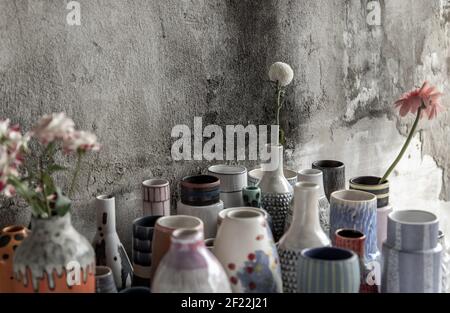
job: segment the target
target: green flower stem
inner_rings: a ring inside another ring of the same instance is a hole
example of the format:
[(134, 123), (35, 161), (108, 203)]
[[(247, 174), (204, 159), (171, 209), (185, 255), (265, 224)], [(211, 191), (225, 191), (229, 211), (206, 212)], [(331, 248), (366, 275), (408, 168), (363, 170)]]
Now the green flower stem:
[(397, 157), (388, 169), (382, 178), (380, 179), (379, 184), (381, 184), (385, 182), (391, 173), (395, 168), (399, 162), (402, 158), (408, 147), (414, 135), (418, 125), (423, 107), (423, 105), (417, 110), (417, 115), (411, 130), (408, 136), (406, 141)]
[(279, 82), (277, 82), (276, 92), (277, 98), (277, 106), (276, 121), (276, 125), (278, 125), (279, 127), (279, 144), (284, 145), (284, 133), (280, 126), (280, 116), (280, 112), (283, 106), (283, 101), (282, 97), (283, 89)]
[(83, 152), (78, 151), (77, 158), (76, 166), (74, 172), (70, 187), (68, 196), (70, 200), (71, 199), (75, 188), (76, 183), (81, 167), (81, 163), (83, 155)]

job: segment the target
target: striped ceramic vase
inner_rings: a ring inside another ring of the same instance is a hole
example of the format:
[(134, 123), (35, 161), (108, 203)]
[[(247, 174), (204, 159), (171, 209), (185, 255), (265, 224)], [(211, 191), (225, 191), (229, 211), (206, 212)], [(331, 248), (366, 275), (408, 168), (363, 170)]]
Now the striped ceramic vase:
[(358, 293), (360, 285), (360, 269), (358, 257), (353, 251), (339, 248), (329, 247), (321, 247), (323, 248), (304, 249), (300, 255), (298, 269), (298, 293)]
[(143, 210), (144, 216), (165, 216), (170, 215), (170, 201), (171, 197), (170, 190), (169, 181), (165, 179), (154, 178), (147, 180), (142, 183), (143, 201)]

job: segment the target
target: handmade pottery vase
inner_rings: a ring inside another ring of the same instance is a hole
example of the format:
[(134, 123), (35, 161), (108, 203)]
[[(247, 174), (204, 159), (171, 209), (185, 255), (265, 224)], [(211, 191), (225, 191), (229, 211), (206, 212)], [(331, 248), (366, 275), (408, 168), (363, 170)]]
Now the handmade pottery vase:
[(439, 223), (437, 216), (429, 212), (412, 210), (410, 211), (396, 211), (390, 214), (388, 218), (388, 227), (387, 240), (383, 243), (382, 258), (382, 267), (381, 292), (386, 293), (437, 293), (441, 292), (442, 284), (442, 255), (443, 249), (438, 240)]
[(95, 274), (96, 288), (96, 293), (117, 293), (117, 290), (112, 272), (112, 271), (109, 267), (103, 266), (98, 266), (97, 265)]
[(13, 260), (14, 255), (16, 249), (29, 234), (29, 230), (23, 226), (17, 226), (10, 226), (3, 228), (0, 232), (0, 293), (10, 293), (14, 292), (14, 283)]
[(216, 258), (205, 246), (202, 232), (194, 229), (178, 229), (172, 233), (170, 249), (162, 259), (155, 274), (152, 284), (152, 293), (231, 293), (231, 288), (226, 273), (222, 266)]
[(320, 193), (320, 186), (314, 183), (298, 182), (294, 188), (294, 210), (292, 223), (287, 231), (280, 240), (278, 246), (278, 251), (280, 258), (283, 282), (283, 286), (284, 292), (293, 293), (297, 292), (297, 274), (298, 260), (302, 250), (306, 248), (330, 246), (330, 240), (321, 227), (319, 218), (318, 203), (318, 197)]
[(217, 230), (217, 215), (224, 208), (224, 204), (222, 200), (220, 200), (220, 181), (217, 177), (209, 175), (198, 175), (198, 176), (184, 177), (180, 184), (181, 198), (177, 205), (177, 214), (184, 215), (195, 216), (202, 220), (204, 225), (204, 233), (207, 238), (216, 236)]
[(127, 288), (121, 291), (120, 292), (120, 293), (127, 294), (150, 294), (151, 292), (150, 288), (146, 287), (129, 287), (131, 288)]
[(46, 219), (39, 219), (32, 216), (32, 231), (29, 235), (16, 250), (13, 262), (13, 267), (15, 279), (14, 292), (19, 293), (37, 292), (42, 293), (52, 292), (59, 293), (95, 293), (95, 256), (94, 251), (88, 241), (74, 229), (71, 223), (71, 217), (68, 212), (65, 216), (56, 216)]
[[(319, 185), (318, 207), (320, 224), (325, 233), (325, 234), (329, 235), (329, 213), (330, 205), (328, 200), (325, 195), (323, 184), (323, 174), (321, 170), (315, 169), (306, 169), (299, 171), (298, 177), (298, 182), (306, 182), (313, 183)], [(289, 228), (292, 220), (293, 206), (291, 205), (286, 218), (285, 230), (286, 232)]]
[(380, 251), (382, 247), (382, 243), (386, 240), (387, 234), (387, 226), (388, 216), (393, 210), (392, 206), (389, 205), (389, 182), (387, 181), (382, 184), (378, 184), (381, 179), (380, 177), (368, 176), (363, 176), (350, 179), (349, 184), (350, 189), (357, 190), (365, 191), (374, 194), (377, 198), (377, 237), (378, 247)]
[(97, 231), (93, 240), (93, 246), (95, 250), (96, 262), (97, 266), (108, 266), (112, 271), (117, 289), (120, 290), (131, 286), (132, 281), (133, 269), (132, 265), (122, 244), (118, 236), (116, 229), (115, 198), (112, 196), (103, 195), (96, 197), (95, 203), (97, 214)]
[(170, 248), (171, 240), (171, 236), (174, 231), (181, 228), (186, 229), (193, 229), (203, 233), (204, 226), (202, 221), (198, 218), (193, 216), (179, 215), (174, 215), (172, 216), (166, 216), (159, 218), (156, 222), (153, 234), (152, 247), (151, 263), (150, 282), (152, 280), (161, 260)]
[[(254, 211), (258, 213), (261, 213), (268, 224), (272, 232), (272, 220), (270, 215), (264, 209), (251, 207), (241, 207), (244, 208), (250, 211)], [(226, 214), (236, 208), (229, 208), (221, 211), (219, 213), (217, 217), (217, 222), (218, 228), (219, 228), (226, 216)]]
[(351, 250), (357, 254), (360, 262), (360, 272), (361, 276), (360, 281), (360, 293), (378, 293), (378, 286), (374, 284), (369, 285), (366, 278), (370, 271), (370, 270), (366, 268), (364, 257), (365, 245), (366, 236), (361, 232), (354, 229), (341, 229), (336, 231), (335, 236), (335, 246), (339, 248)]
[[(366, 235), (365, 246), (365, 262), (371, 262), (379, 259), (380, 255), (377, 244), (376, 196), (370, 193), (354, 190), (340, 190), (332, 193), (330, 207), (330, 233), (335, 234), (337, 230), (344, 228), (357, 230)], [(334, 235), (332, 239), (334, 240)]]
[(212, 253), (213, 253), (214, 246), (215, 240), (215, 238), (209, 238), (204, 240), (205, 247)]
[(170, 205), (171, 197), (169, 181), (165, 179), (156, 178), (147, 180), (142, 183), (143, 201), (143, 210), (144, 216), (163, 216), (170, 215)]
[(321, 248), (304, 249), (300, 255), (298, 269), (298, 293), (358, 293), (360, 285), (360, 270), (358, 257), (353, 251), (334, 247), (321, 247)]
[(283, 146), (279, 145), (268, 145), (272, 157), (269, 163), (263, 165), (264, 174), (258, 185), (261, 190), (261, 207), (267, 211), (272, 218), (273, 228), (273, 233), (276, 243), (284, 233), (285, 219), (293, 198), (293, 188), (284, 176), (283, 171)]
[[(264, 172), (262, 168), (257, 168), (248, 172), (248, 186), (257, 186), (259, 183), (261, 179), (264, 174)], [(298, 181), (297, 179), (297, 172), (293, 170), (285, 168), (283, 168), (283, 174), (284, 176), (293, 188)]]
[(242, 189), (243, 204), (247, 207), (251, 207), (260, 208), (261, 204), (261, 190), (259, 187), (255, 186), (247, 186)]
[(442, 287), (441, 292), (444, 293), (449, 293), (450, 276), (450, 260), (449, 247), (448, 247), (446, 242), (444, 233), (441, 231), (439, 231), (438, 240), (442, 247), (443, 247), (442, 260)]
[(345, 166), (343, 162), (332, 160), (321, 160), (313, 163), (311, 168), (321, 170), (323, 174), (323, 181), (325, 194), (328, 200), (331, 201), (331, 195), (333, 192), (345, 189)]
[(217, 177), (220, 181), (220, 198), (224, 204), (224, 208), (236, 207), (240, 207), (244, 205), (243, 200), (242, 189), (247, 186), (247, 170), (245, 167), (237, 166), (226, 165), (213, 165), (208, 168), (208, 174)]
[(133, 221), (132, 255), (133, 269), (134, 269), (132, 286), (150, 286), (151, 262), (152, 242), (154, 229), (156, 222), (161, 216), (144, 216)]
[(231, 286), (233, 292), (242, 293), (277, 293), (282, 292), (282, 281), (278, 255), (271, 231), (262, 213), (244, 208), (235, 208), (228, 212), (219, 229), (214, 248), (214, 254), (226, 270)]

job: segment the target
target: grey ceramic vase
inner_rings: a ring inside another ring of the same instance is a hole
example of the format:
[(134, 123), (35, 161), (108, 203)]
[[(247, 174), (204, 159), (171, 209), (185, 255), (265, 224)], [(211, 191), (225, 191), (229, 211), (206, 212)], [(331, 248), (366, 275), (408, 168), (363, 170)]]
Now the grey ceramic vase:
[(273, 236), (276, 243), (284, 233), (285, 219), (293, 198), (293, 188), (286, 179), (283, 173), (283, 146), (279, 145), (268, 145), (272, 157), (269, 163), (263, 165), (263, 169), (264, 173), (262, 178), (258, 185), (261, 190), (262, 197), (261, 200), (261, 207), (271, 215), (273, 226)]
[(335, 191), (341, 190), (345, 189), (346, 178), (345, 177), (345, 167), (344, 163), (339, 161), (333, 160), (321, 160), (313, 163), (311, 168), (321, 170), (323, 173), (324, 188), (325, 194), (328, 200), (331, 201), (331, 194)]
[(382, 258), (382, 269), (381, 292), (386, 293), (440, 293), (442, 286), (442, 270), (441, 265), (443, 248), (438, 241), (439, 224), (438, 219), (434, 214), (423, 211), (397, 211), (390, 214), (388, 218), (388, 231), (387, 240), (383, 243)]
[(302, 250), (308, 248), (327, 246), (331, 244), (330, 240), (321, 227), (319, 218), (318, 203), (318, 196), (320, 192), (320, 186), (312, 183), (300, 182), (294, 188), (294, 207), (293, 220), (290, 227), (280, 240), (278, 246), (278, 251), (279, 255), (283, 281), (283, 291), (287, 293), (295, 293), (297, 290), (297, 273), (298, 259)]
[(442, 231), (439, 231), (438, 242), (442, 245), (443, 249), (442, 260), (442, 288), (441, 292), (444, 293), (449, 293), (449, 285), (450, 281), (449, 277), (450, 273), (450, 256), (446, 242), (445, 235)]
[[(320, 224), (324, 232), (329, 236), (330, 225), (329, 224), (330, 205), (328, 200), (325, 195), (323, 184), (323, 174), (321, 170), (315, 169), (307, 169), (299, 171), (298, 176), (298, 182), (307, 182), (316, 184), (319, 186), (318, 199), (318, 204), (319, 218)], [(289, 228), (292, 220), (293, 206), (291, 205), (286, 218), (285, 227), (286, 232)]]
[(96, 269), (95, 277), (96, 287), (96, 293), (117, 293), (117, 289), (115, 284), (114, 279), (112, 272), (110, 268), (105, 266), (97, 266)]

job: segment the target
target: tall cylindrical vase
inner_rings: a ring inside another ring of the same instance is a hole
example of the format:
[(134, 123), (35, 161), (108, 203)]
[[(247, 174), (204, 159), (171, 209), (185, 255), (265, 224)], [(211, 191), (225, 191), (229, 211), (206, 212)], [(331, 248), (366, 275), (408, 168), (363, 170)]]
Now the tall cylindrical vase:
[(142, 183), (143, 201), (143, 210), (144, 216), (163, 216), (170, 215), (170, 203), (171, 197), (169, 181), (165, 179), (155, 178), (147, 180)]
[(437, 217), (433, 213), (422, 211), (396, 211), (390, 214), (388, 218), (388, 227), (387, 240), (383, 243), (382, 258), (382, 269), (381, 292), (386, 293), (437, 293), (441, 292), (442, 284), (442, 255), (443, 249), (438, 240), (439, 222)]
[(441, 292), (444, 293), (450, 293), (450, 251), (445, 238), (445, 234), (441, 231), (439, 231), (439, 234), (438, 239), (443, 248), (442, 259), (442, 288)]
[(287, 231), (280, 240), (278, 245), (283, 281), (283, 286), (284, 292), (294, 293), (297, 292), (298, 282), (297, 274), (298, 260), (303, 249), (316, 247), (329, 246), (331, 242), (321, 227), (319, 218), (318, 201), (318, 196), (320, 192), (320, 186), (313, 183), (299, 182), (294, 188), (294, 210), (292, 223)]
[(274, 236), (276, 243), (284, 233), (284, 229), (287, 213), (290, 207), (293, 197), (293, 189), (283, 174), (283, 146), (279, 145), (268, 145), (272, 157), (269, 164), (263, 164), (264, 175), (258, 185), (261, 190), (261, 207), (267, 211), (271, 215), (272, 219)]
[(223, 164), (218, 165), (213, 165), (208, 168), (208, 174), (217, 177), (220, 181), (220, 198), (224, 204), (224, 208), (236, 207), (240, 207), (244, 205), (242, 192), (243, 188), (247, 186), (247, 168), (240, 166), (235, 166)]
[(120, 290), (131, 286), (132, 281), (133, 267), (121, 242), (118, 236), (116, 229), (115, 200), (114, 196), (102, 195), (96, 198), (97, 224), (97, 230), (93, 242), (96, 258), (96, 264), (100, 266), (108, 266), (112, 270), (117, 289)]
[(71, 223), (71, 217), (68, 213), (63, 216), (55, 216), (46, 219), (32, 218), (32, 232), (15, 251), (13, 266), (15, 278), (14, 291), (18, 293), (29, 292), (45, 293), (50, 292), (62, 293), (66, 292), (75, 293), (95, 293), (95, 256), (94, 251), (87, 240), (75, 230)]
[(331, 201), (331, 195), (333, 192), (345, 189), (345, 166), (343, 162), (332, 160), (321, 160), (313, 163), (311, 168), (321, 170), (323, 173), (324, 188), (325, 194), (328, 200)]

